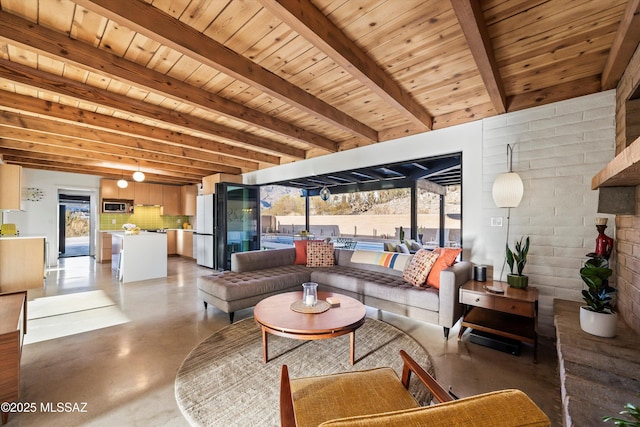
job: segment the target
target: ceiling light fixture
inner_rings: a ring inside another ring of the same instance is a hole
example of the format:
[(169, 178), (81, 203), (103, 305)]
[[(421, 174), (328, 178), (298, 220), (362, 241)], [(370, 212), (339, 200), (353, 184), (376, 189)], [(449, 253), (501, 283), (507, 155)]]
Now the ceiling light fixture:
[(123, 172), (122, 174), (121, 179), (117, 181), (117, 186), (120, 188), (127, 188), (128, 184), (128, 183), (123, 177)]
[(319, 195), (320, 197), (323, 201), (327, 201), (329, 198), (331, 194), (329, 189), (328, 189), (326, 185), (320, 190)]
[(145, 177), (144, 173), (140, 171), (140, 166), (138, 161), (138, 169), (137, 171), (133, 173), (133, 178), (136, 182), (140, 182), (144, 181)]

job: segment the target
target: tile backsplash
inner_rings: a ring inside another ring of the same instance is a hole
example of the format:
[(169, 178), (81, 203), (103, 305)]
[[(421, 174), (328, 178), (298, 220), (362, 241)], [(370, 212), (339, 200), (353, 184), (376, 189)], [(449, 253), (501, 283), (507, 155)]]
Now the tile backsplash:
[[(134, 214), (100, 214), (100, 230), (121, 230), (124, 223), (131, 223), (135, 224), (142, 229), (179, 228), (183, 228), (183, 223), (187, 222), (191, 224), (191, 218), (187, 216), (161, 215), (161, 207), (157, 206), (134, 206)], [(113, 222), (115, 219), (115, 225)]]

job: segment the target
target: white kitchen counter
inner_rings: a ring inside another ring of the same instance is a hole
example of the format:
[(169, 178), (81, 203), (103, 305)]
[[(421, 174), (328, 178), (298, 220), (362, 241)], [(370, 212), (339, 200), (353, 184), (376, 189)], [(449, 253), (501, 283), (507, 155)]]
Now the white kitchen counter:
[[(136, 235), (129, 235), (119, 231), (110, 232), (113, 240), (112, 245), (112, 262), (113, 268), (120, 268), (120, 276), (123, 282), (128, 282), (167, 277), (167, 236), (165, 233), (147, 232), (142, 232)], [(123, 256), (120, 260), (120, 252)]]

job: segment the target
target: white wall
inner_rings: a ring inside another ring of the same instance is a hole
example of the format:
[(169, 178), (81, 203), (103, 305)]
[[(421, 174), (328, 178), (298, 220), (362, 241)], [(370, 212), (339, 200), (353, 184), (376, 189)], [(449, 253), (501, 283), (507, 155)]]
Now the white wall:
[[(503, 115), (471, 123), (377, 144), (245, 174), (244, 183), (259, 184), (329, 172), (462, 151), (463, 179), (463, 258), (493, 267), (493, 276), (498, 279), (503, 262), (506, 233), (506, 209), (496, 208), (491, 195), (492, 184), (497, 175), (507, 171), (506, 144), (514, 146), (513, 170), (519, 173), (524, 180), (525, 192), (521, 205), (511, 211), (511, 242), (524, 235), (530, 236), (532, 245), (525, 273), (530, 276), (530, 285), (538, 287), (540, 292), (540, 333), (553, 336), (552, 304), (554, 298), (580, 300), (582, 285), (578, 272), (586, 253), (594, 251), (596, 234), (594, 225), (597, 203), (597, 192), (590, 189), (591, 178), (614, 157), (615, 122), (615, 90), (605, 92)], [(502, 217), (504, 227), (491, 227), (491, 217)]]
[[(598, 192), (591, 190), (591, 178), (615, 156), (615, 90), (604, 92), (483, 120), (482, 160), (486, 171), (483, 177), (483, 231), (489, 259), (495, 267), (494, 277), (498, 279), (503, 259), (505, 236), (504, 230), (487, 226), (492, 216), (506, 216), (506, 209), (495, 208), (491, 201), (491, 187), (497, 174), (507, 171), (506, 143), (514, 147), (513, 170), (519, 173), (524, 182), (524, 196), (519, 208), (512, 209), (511, 220), (510, 247), (522, 236), (530, 236), (532, 246), (525, 271), (530, 281), (540, 292), (539, 309), (541, 332), (548, 336), (553, 334), (553, 298), (580, 300), (583, 285), (578, 272), (588, 253), (595, 250), (596, 231), (594, 221), (596, 216), (608, 217), (613, 225), (613, 216), (596, 214)], [(609, 227), (608, 234), (612, 235), (615, 227)]]
[[(43, 235), (47, 237), (49, 257), (47, 262), (50, 267), (57, 265), (58, 247), (58, 190), (72, 190), (90, 193), (94, 195), (95, 204), (90, 207), (94, 213), (99, 213), (97, 205), (101, 178), (97, 176), (57, 172), (23, 168), (23, 188), (35, 187), (44, 191), (44, 198), (36, 202), (23, 200), (23, 211), (17, 212), (8, 212), (4, 214), (4, 222), (16, 224), (21, 235)], [(98, 227), (95, 222), (92, 226), (92, 231)], [(95, 233), (93, 233), (94, 240), (93, 244), (95, 248)], [(93, 215), (97, 219), (99, 215)]]

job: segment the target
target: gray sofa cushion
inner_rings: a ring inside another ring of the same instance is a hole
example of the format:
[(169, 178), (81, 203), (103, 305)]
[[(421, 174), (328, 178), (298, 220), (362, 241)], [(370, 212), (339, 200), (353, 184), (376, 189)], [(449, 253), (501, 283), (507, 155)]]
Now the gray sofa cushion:
[(304, 266), (300, 265), (289, 265), (240, 273), (227, 271), (217, 274), (199, 277), (197, 285), (199, 289), (225, 301), (232, 301), (249, 297), (285, 290), (293, 286), (301, 284), (310, 280), (310, 274), (311, 270)]
[(234, 272), (245, 272), (277, 267), (293, 265), (295, 258), (295, 248), (285, 248), (283, 249), (277, 249), (266, 251), (254, 251), (233, 253), (231, 260), (231, 270)]
[(434, 288), (415, 287), (400, 277), (390, 274), (381, 273), (377, 271), (365, 270), (342, 266), (337, 266), (330, 268), (312, 269), (310, 281), (320, 283), (320, 289), (323, 284), (336, 288), (371, 297), (417, 307), (438, 312), (439, 308), (439, 291)]

